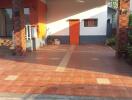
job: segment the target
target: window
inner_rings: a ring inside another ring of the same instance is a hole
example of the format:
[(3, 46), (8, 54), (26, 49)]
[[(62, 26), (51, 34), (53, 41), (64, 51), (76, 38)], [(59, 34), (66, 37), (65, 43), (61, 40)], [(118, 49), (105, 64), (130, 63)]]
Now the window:
[[(13, 17), (12, 8), (2, 8), (4, 9), (0, 9), (0, 37), (11, 37), (12, 36), (13, 28), (13, 20), (12, 15)], [(24, 8), (25, 21), (25, 25), (30, 24), (30, 20), (29, 17), (30, 13), (30, 9), (28, 8)]]
[(12, 35), (13, 27), (12, 14), (12, 9), (8, 8), (9, 9), (0, 9), (0, 37), (7, 37), (5, 36), (10, 37)]
[(25, 20), (25, 25), (29, 25), (30, 23), (30, 16), (29, 18), (30, 14), (30, 9), (28, 8), (24, 8), (24, 12)]
[(97, 27), (98, 25), (98, 19), (84, 19), (84, 27)]

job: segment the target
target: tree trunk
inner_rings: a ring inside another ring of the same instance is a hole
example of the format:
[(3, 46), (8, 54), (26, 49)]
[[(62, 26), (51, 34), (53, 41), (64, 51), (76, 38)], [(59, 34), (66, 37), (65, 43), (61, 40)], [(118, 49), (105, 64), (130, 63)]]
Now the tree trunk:
[(12, 0), (13, 10), (13, 21), (14, 33), (13, 31), (14, 43), (15, 49), (14, 53), (17, 55), (23, 55), (26, 51), (26, 45), (25, 32), (24, 17), (24, 11), (23, 4), (23, 0)]
[(127, 29), (128, 31), (127, 27), (128, 29), (129, 16), (130, 2), (130, 0), (119, 0), (118, 3), (119, 1), (118, 5), (119, 3), (118, 7), (119, 5), (118, 10), (119, 8), (118, 13), (118, 21), (117, 36), (117, 52), (116, 52), (118, 57), (121, 57), (123, 53), (127, 52), (126, 51), (126, 47), (128, 43), (128, 34)]

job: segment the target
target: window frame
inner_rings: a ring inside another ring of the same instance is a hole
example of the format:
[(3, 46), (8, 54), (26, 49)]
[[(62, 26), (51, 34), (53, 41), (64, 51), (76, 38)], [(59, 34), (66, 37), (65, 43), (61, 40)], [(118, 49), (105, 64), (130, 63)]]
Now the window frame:
[[(98, 18), (88, 18), (88, 19), (84, 19), (84, 27), (98, 27)], [(90, 23), (94, 23), (90, 25)], [(90, 21), (91, 21), (91, 22)], [(93, 22), (92, 22), (93, 21)]]

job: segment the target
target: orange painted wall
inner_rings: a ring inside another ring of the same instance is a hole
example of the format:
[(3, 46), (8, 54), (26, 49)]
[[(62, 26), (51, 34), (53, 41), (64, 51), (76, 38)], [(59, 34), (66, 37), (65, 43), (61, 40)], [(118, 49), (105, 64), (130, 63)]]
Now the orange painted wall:
[[(24, 0), (23, 6), (26, 8), (30, 8), (30, 21), (31, 25), (37, 25), (38, 27), (38, 37), (40, 38), (44, 38), (46, 34), (46, 17), (47, 9), (46, 4), (39, 0)], [(0, 3), (0, 8), (12, 8), (12, 0), (1, 0)]]
[[(0, 3), (0, 8), (12, 8), (12, 0), (1, 0)], [(35, 5), (36, 0), (34, 0), (34, 2), (31, 1), (33, 0), (24, 0), (23, 6), (26, 7), (33, 7), (31, 6)]]
[(46, 34), (46, 18), (47, 10), (46, 3), (45, 5), (42, 1), (38, 0), (37, 10), (38, 14), (38, 34), (39, 38), (45, 38)]

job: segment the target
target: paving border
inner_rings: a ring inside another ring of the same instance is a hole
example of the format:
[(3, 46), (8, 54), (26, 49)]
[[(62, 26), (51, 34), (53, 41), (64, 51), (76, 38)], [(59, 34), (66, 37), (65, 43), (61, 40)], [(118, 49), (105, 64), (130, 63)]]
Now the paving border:
[(54, 95), (49, 95), (35, 94), (22, 94), (8, 93), (0, 93), (0, 100), (132, 100), (132, 98), (121, 98), (107, 97), (96, 97), (88, 96), (90, 97), (86, 96), (68, 96)]

